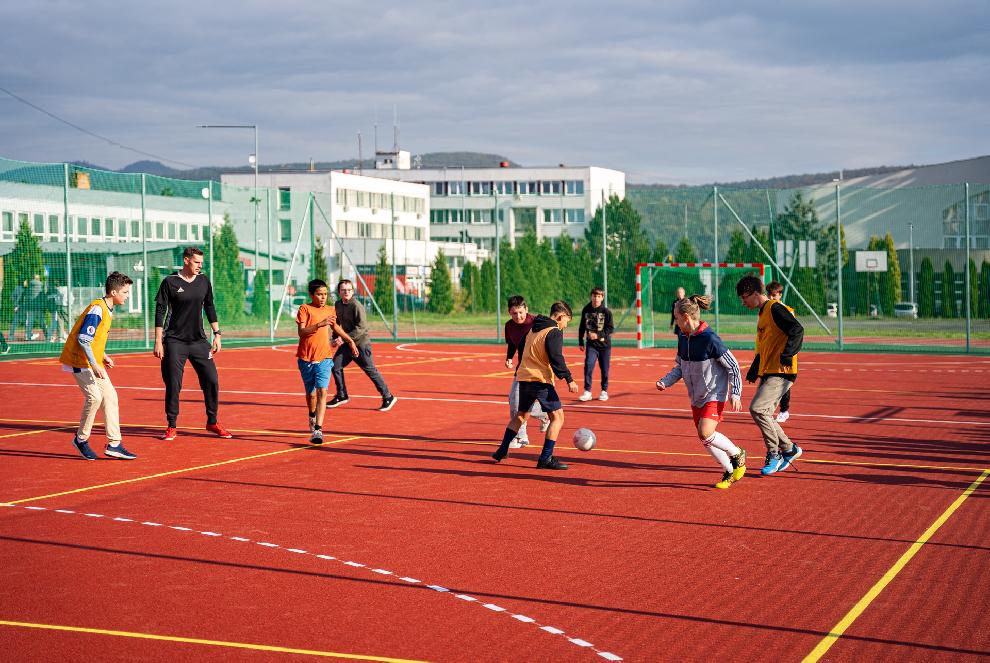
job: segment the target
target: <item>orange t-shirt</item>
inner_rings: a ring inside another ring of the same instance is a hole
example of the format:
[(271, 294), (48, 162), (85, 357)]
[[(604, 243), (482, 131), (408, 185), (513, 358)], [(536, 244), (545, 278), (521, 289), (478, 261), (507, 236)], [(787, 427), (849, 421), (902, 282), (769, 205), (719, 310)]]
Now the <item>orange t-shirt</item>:
[[(330, 338), (332, 326), (328, 326), (314, 333), (300, 338), (296, 356), (306, 362), (316, 363), (332, 357)], [(296, 318), (297, 323), (303, 327), (309, 327), (329, 318), (332, 323), (336, 322), (336, 312), (332, 305), (318, 308), (308, 304), (302, 304), (299, 309)]]

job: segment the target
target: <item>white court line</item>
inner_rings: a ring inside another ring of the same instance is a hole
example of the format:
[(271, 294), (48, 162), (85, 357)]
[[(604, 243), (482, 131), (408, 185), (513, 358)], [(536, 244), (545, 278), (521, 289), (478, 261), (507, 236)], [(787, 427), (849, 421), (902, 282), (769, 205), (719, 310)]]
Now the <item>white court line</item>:
[[(865, 420), (869, 423), (887, 422), (944, 425), (990, 426), (990, 421), (950, 420), (886, 417), (875, 417), (868, 414), (858, 415), (831, 415), (807, 413), (791, 414), (791, 419), (804, 418), (838, 420)], [(579, 410), (600, 410), (606, 412), (619, 412), (624, 411), (666, 413), (685, 413), (690, 411), (684, 408), (666, 408), (568, 403), (574, 413)], [(505, 400), (412, 397), (399, 394), (402, 401), (419, 401), (426, 402), (487, 404), (505, 407)], [(298, 398), (298, 392), (288, 392), (235, 390), (223, 389), (224, 394), (280, 396)], [(0, 382), (0, 385), (50, 388), (57, 387), (79, 389), (75, 384), (52, 383)], [(115, 385), (116, 390), (164, 391), (164, 387), (140, 387)], [(352, 395), (350, 398), (380, 399), (379, 396)], [(725, 413), (734, 417), (750, 417), (747, 412), (735, 413)], [(18, 421), (13, 418), (6, 421)]]
[[(521, 624), (531, 624), (552, 635), (560, 635), (565, 633), (562, 629), (546, 625), (541, 625), (531, 618), (515, 614), (496, 604), (482, 602), (477, 598), (468, 594), (458, 593), (450, 595), (460, 600), (477, 605), (497, 614), (505, 613)], [(274, 553), (283, 552), (309, 556), (329, 561), (337, 561), (349, 566), (363, 569), (375, 574), (398, 576), (391, 571), (357, 562), (340, 560), (328, 555), (311, 553), (303, 549), (280, 546), (279, 544), (267, 542), (257, 542), (261, 546), (266, 547)], [(574, 637), (567, 637), (568, 641), (580, 648), (588, 648), (599, 656), (611, 661), (621, 661), (622, 658), (610, 652), (599, 650), (587, 641)], [(45, 507), (23, 506), (25, 510), (39, 513), (49, 510)], [(427, 585), (427, 587), (441, 593), (451, 592), (447, 588), (436, 585)], [(140, 525), (162, 527), (162, 524), (144, 520)], [(166, 525), (166, 529), (191, 530), (184, 526)], [(419, 583), (420, 581), (406, 576), (400, 579), (412, 583)], [(111, 519), (122, 522), (136, 522), (130, 519), (118, 517)], [(200, 531), (206, 535), (215, 535), (216, 533), (208, 531)], [(18, 508), (11, 504), (3, 503), (2, 506)], [(69, 510), (62, 509), (60, 513), (65, 513)], [(78, 515), (93, 515), (91, 514), (74, 514)]]

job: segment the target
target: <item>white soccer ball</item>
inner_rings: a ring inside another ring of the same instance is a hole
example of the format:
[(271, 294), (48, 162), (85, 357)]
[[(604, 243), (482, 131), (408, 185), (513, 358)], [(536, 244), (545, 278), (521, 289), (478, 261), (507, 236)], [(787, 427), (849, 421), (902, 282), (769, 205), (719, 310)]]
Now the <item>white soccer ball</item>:
[(575, 447), (582, 451), (589, 451), (594, 448), (596, 441), (596, 437), (593, 431), (587, 428), (579, 428), (574, 433), (572, 441)]

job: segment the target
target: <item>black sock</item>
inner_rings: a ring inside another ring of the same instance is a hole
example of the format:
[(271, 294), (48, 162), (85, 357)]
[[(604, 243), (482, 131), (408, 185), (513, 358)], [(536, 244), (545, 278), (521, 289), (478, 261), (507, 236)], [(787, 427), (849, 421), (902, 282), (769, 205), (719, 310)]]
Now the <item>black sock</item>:
[(539, 458), (539, 463), (545, 463), (549, 461), (552, 456), (555, 445), (555, 440), (549, 439), (551, 438), (546, 438)]
[(314, 410), (309, 412), (309, 417), (311, 418), (315, 418), (317, 414), (318, 413)]
[(505, 430), (499, 449), (494, 454), (500, 458), (503, 458), (507, 455), (510, 442), (517, 436), (517, 432), (512, 430), (509, 426)]
[(322, 426), (318, 424), (317, 424), (313, 427), (315, 432), (315, 430), (322, 430)]

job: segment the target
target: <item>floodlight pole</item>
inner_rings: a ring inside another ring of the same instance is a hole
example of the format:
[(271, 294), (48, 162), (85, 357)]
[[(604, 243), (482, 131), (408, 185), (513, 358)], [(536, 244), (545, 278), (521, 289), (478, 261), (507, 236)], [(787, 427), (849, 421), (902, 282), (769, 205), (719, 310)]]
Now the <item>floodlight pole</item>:
[[(968, 182), (965, 185), (965, 195), (964, 202), (966, 207), (965, 222), (966, 236), (965, 238), (966, 244), (964, 270), (964, 294), (966, 325), (965, 324), (966, 351), (968, 354), (971, 350), (971, 325), (972, 321), (971, 310), (971, 293), (970, 270), (969, 266), (971, 245), (970, 232), (971, 227), (970, 222), (970, 186)], [(952, 287), (952, 292), (950, 296), (954, 296), (954, 283)]]
[(842, 285), (843, 271), (841, 215), (840, 208), (840, 184), (836, 183), (835, 190), (836, 224), (837, 270), (837, 343), (839, 350), (843, 350), (843, 290)]
[(915, 304), (914, 272), (914, 258), (913, 251), (914, 253), (913, 238), (913, 223), (909, 223), (909, 286), (910, 300), (912, 304)]
[(500, 225), (498, 217), (498, 195), (495, 187), (493, 185), (492, 192), (494, 203), (495, 241), (496, 247), (496, 259), (495, 263), (496, 271), (496, 300), (495, 304), (496, 314), (496, 341), (500, 338), (502, 324), (501, 326), (500, 308), (502, 304), (501, 285), (500, 258)]
[(719, 333), (719, 244), (718, 239), (719, 229), (718, 206), (718, 190), (717, 186), (713, 186), (714, 220), (714, 276), (713, 291), (715, 322), (715, 332)]

